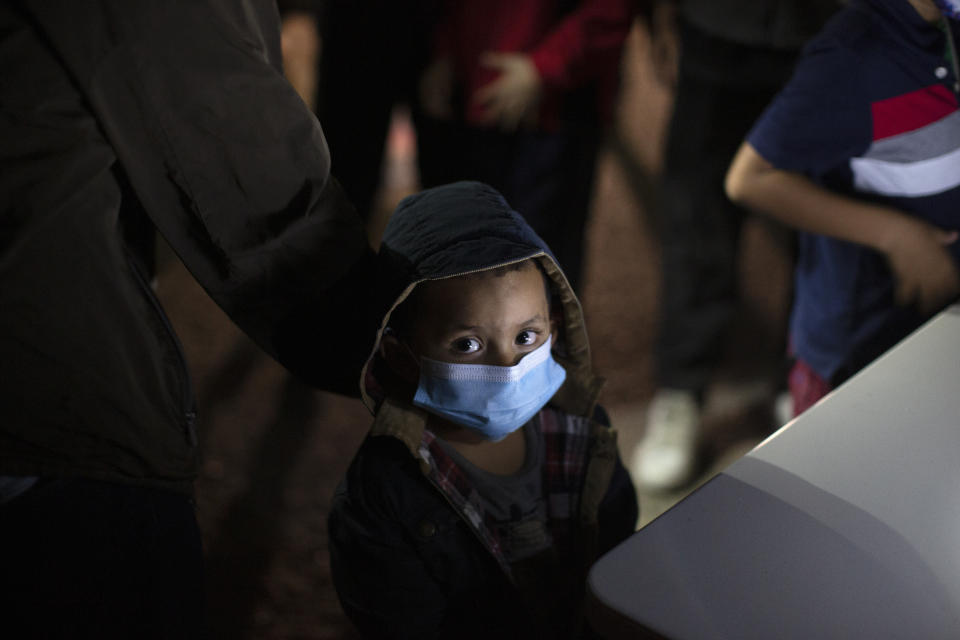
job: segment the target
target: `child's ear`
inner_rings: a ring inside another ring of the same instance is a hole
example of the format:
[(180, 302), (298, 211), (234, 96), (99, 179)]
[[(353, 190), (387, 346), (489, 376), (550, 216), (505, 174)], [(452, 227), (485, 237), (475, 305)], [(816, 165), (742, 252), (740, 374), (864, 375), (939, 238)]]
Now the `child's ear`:
[(388, 331), (382, 337), (379, 349), (381, 356), (392, 371), (404, 381), (416, 384), (420, 377), (419, 366), (409, 348), (401, 342), (394, 332)]

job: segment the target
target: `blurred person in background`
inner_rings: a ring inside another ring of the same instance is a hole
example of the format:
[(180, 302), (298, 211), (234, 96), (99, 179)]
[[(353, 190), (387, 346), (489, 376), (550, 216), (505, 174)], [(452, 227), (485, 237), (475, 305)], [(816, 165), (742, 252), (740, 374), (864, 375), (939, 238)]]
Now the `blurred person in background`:
[(362, 217), (367, 221), (375, 212), (375, 197), (381, 182), (384, 151), (393, 111), (398, 105), (415, 106), (417, 80), (427, 61), (431, 33), (441, 0), (280, 0), (284, 42), (284, 68), (289, 79), (323, 124), (334, 164), (332, 170)]
[[(359, 217), (330, 174), (330, 160), (320, 125), (282, 75), (279, 15), (274, 2), (237, 1), (52, 3), (24, 0), (0, 5), (0, 164), (0, 475), (0, 625), (8, 637), (190, 638), (202, 633), (202, 554), (192, 495), (198, 460), (195, 405), (187, 368), (177, 339), (151, 287), (150, 249), (157, 230), (216, 302), (268, 353), (310, 384), (351, 394), (371, 343), (362, 312), (372, 255)], [(333, 302), (342, 308), (338, 314), (326, 313)]]
[(662, 267), (659, 332), (655, 346), (657, 390), (649, 406), (644, 436), (630, 458), (632, 476), (648, 490), (666, 490), (681, 487), (693, 479), (698, 467), (697, 455), (705, 395), (737, 306), (739, 243), (744, 211), (727, 199), (722, 187), (728, 165), (748, 129), (789, 77), (803, 43), (819, 29), (838, 4), (833, 0), (663, 0), (655, 4), (652, 20), (654, 51), (661, 78), (675, 85), (675, 99), (669, 128), (656, 218), (659, 224)]
[(602, 123), (609, 119), (617, 89), (622, 46), (636, 10), (632, 0), (531, 0), (523, 3), (510, 0), (453, 0), (440, 3), (442, 9), (433, 33), (431, 57), (419, 84), (420, 100), (416, 120), (421, 181), (425, 188), (462, 179), (480, 180), (498, 189), (552, 248), (575, 289), (580, 287), (584, 231), (592, 189), (595, 161)]
[(739, 203), (769, 215), (801, 231), (795, 278), (795, 298), (790, 320), (790, 347), (796, 358), (788, 380), (797, 415), (906, 336), (934, 313), (960, 295), (960, 120), (956, 41), (960, 34), (960, 3), (953, 0), (851, 0), (808, 46), (789, 84), (758, 120), (738, 152), (727, 177), (727, 192)]

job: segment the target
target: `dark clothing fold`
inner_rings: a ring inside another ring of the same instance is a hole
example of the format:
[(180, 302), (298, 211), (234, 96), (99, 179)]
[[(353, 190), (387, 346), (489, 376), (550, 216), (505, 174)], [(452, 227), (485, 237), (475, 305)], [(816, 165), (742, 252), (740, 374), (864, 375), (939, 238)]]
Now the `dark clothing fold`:
[(154, 226), (215, 301), (267, 352), (314, 385), (352, 393), (368, 346), (358, 312), (370, 257), (361, 222), (329, 173), (330, 162), (320, 126), (281, 74), (277, 7), (271, 2), (23, 2), (0, 6), (0, 197), (0, 411), (0, 475), (81, 476), (188, 491), (196, 470), (193, 397), (179, 344), (150, 286), (149, 240)]

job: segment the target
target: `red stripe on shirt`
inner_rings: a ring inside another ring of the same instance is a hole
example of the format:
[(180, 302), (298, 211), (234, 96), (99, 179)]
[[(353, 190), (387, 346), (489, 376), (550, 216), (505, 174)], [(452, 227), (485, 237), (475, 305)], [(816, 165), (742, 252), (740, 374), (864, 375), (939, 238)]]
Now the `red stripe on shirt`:
[(940, 83), (919, 90), (872, 103), (873, 131), (873, 140), (878, 140), (918, 129), (937, 121), (956, 110), (958, 105), (956, 95), (948, 88)]

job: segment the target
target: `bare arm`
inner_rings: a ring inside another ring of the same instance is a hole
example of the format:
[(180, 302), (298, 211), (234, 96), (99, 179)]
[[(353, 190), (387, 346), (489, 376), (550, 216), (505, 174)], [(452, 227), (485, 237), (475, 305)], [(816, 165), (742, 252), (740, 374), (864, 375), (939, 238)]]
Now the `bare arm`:
[(888, 260), (896, 282), (896, 299), (899, 304), (916, 303), (921, 311), (928, 313), (938, 308), (960, 293), (960, 275), (945, 246), (957, 240), (957, 231), (945, 231), (895, 209), (861, 201), (834, 193), (816, 184), (801, 174), (778, 169), (761, 156), (750, 144), (745, 142), (736, 154), (726, 178), (726, 191), (731, 200), (754, 210), (767, 214), (796, 229), (861, 244), (883, 253)]

